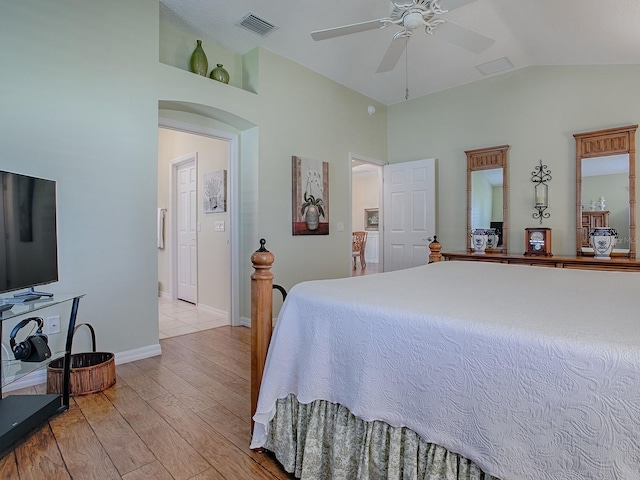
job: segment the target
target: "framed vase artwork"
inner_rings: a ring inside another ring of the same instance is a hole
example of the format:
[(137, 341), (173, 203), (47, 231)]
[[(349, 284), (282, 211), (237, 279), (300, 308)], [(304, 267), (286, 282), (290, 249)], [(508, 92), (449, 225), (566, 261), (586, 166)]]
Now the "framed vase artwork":
[(213, 213), (226, 212), (226, 194), (227, 174), (226, 170), (220, 170), (203, 175), (203, 193), (204, 213)]
[(379, 208), (373, 208), (371, 209), (365, 209), (365, 218), (364, 220), (365, 230), (370, 231), (377, 231), (379, 228)]
[(329, 235), (329, 167), (328, 162), (303, 158), (296, 156), (292, 156), (292, 235)]

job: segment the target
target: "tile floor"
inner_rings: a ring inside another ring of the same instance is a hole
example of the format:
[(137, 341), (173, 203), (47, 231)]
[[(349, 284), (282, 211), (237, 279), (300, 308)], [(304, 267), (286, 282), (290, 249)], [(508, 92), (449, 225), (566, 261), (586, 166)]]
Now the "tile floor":
[(203, 330), (219, 327), (225, 325), (229, 325), (229, 320), (225, 317), (200, 311), (195, 305), (181, 300), (171, 300), (163, 298), (158, 298), (159, 314), (159, 338), (162, 339), (192, 333)]

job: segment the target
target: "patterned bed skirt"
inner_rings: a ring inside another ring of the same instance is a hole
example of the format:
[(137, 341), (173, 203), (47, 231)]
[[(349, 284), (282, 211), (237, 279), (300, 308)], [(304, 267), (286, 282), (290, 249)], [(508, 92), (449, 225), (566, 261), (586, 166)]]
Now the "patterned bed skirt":
[(277, 401), (275, 416), (270, 423), (268, 438), (264, 448), (273, 452), (286, 471), (304, 480), (340, 479), (349, 480), (373, 480), (384, 479), (421, 480), (499, 480), (485, 473), (471, 461), (440, 446), (423, 441), (416, 433), (405, 427), (393, 427), (381, 421), (367, 422), (356, 417), (344, 406), (320, 400), (307, 404), (299, 403), (292, 393), (286, 398)]

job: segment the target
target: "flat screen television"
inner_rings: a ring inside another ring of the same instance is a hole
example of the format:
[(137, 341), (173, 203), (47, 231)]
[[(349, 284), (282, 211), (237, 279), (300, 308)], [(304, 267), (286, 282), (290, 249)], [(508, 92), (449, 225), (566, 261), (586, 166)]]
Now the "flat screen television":
[(56, 181), (4, 171), (0, 171), (0, 184), (2, 188), (0, 199), (0, 294), (27, 288), (33, 295), (35, 286), (47, 284), (58, 280), (57, 230), (56, 207)]

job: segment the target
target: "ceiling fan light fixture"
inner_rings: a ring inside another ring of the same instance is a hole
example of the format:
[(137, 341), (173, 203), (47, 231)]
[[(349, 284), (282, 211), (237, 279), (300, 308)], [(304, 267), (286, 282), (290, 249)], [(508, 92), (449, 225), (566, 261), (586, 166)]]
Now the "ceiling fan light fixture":
[(425, 24), (425, 20), (422, 14), (417, 12), (413, 12), (408, 14), (404, 17), (404, 21), (403, 23), (405, 27), (410, 30), (413, 30)]

